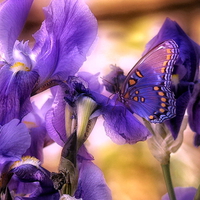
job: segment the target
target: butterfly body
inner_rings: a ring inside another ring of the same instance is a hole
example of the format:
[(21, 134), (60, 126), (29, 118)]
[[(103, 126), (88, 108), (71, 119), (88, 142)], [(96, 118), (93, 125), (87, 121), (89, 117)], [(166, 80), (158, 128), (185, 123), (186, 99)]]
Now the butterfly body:
[(126, 105), (131, 111), (148, 120), (154, 123), (160, 123), (175, 116), (176, 111), (175, 107), (176, 103), (173, 92), (171, 90), (171, 78), (173, 69), (178, 57), (179, 53), (178, 45), (172, 40), (168, 40), (155, 47), (142, 57), (138, 62), (132, 69), (128, 74), (124, 82), (120, 91), (120, 101)]

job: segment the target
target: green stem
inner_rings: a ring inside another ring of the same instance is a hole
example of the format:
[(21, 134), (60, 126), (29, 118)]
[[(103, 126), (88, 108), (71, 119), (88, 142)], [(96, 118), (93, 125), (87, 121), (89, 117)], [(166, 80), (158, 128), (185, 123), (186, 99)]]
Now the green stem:
[(176, 200), (176, 196), (175, 195), (173, 186), (171, 178), (170, 169), (170, 165), (169, 163), (167, 164), (161, 164), (163, 174), (166, 186), (170, 200)]
[(198, 188), (198, 189), (195, 195), (194, 200), (199, 200), (200, 198), (200, 184)]

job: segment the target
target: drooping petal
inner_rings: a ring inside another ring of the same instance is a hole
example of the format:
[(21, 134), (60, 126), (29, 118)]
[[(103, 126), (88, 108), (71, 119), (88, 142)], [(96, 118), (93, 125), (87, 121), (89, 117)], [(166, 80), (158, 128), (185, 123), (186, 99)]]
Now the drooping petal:
[(96, 37), (97, 29), (97, 24), (96, 20), (89, 9), (87, 5), (81, 0), (61, 0), (59, 1), (53, 0), (51, 4), (45, 9), (45, 14), (46, 18), (42, 25), (41, 29), (34, 35), (36, 42), (35, 46), (33, 50), (37, 55), (37, 64), (34, 69), (38, 70), (42, 80), (47, 80), (51, 76), (58, 76), (62, 79), (66, 80), (68, 76), (74, 75), (82, 65), (86, 58), (87, 53), (90, 48)]
[[(197, 190), (197, 189), (192, 187), (184, 188), (180, 187), (176, 187), (175, 189), (176, 199), (179, 200), (193, 200), (195, 196), (195, 194)], [(169, 196), (167, 195), (169, 194), (165, 194), (162, 198), (162, 200), (170, 200)]]
[(125, 107), (121, 106), (106, 106), (102, 111), (104, 119), (104, 126), (108, 136), (116, 143), (119, 144), (123, 144), (127, 143), (132, 144), (137, 143), (137, 142), (146, 140), (150, 134), (150, 133), (146, 127), (133, 116), (133, 114), (128, 111)]
[(1, 126), (0, 131), (0, 170), (2, 170), (2, 169), (6, 163), (11, 161), (15, 161), (21, 158), (21, 157), (26, 151), (29, 147), (31, 143), (31, 138), (29, 134), (28, 130), (25, 125), (26, 124), (20, 123), (18, 119), (13, 119), (8, 123), (3, 126)]
[(80, 166), (78, 188), (75, 194), (75, 197), (79, 199), (80, 198), (82, 198), (84, 200), (110, 200), (112, 199), (110, 190), (106, 184), (103, 174), (99, 168), (90, 161), (83, 161)]
[(10, 64), (13, 64), (12, 52), (14, 44), (19, 35), (22, 30), (29, 12), (30, 8), (32, 4), (33, 0), (14, 0), (16, 1), (10, 0), (6, 0), (0, 4), (0, 55), (0, 59), (1, 57), (4, 59)]
[(178, 134), (184, 114), (188, 104), (194, 84), (198, 77), (199, 56), (200, 54), (199, 47), (194, 41), (190, 39), (177, 23), (167, 18), (164, 23), (159, 32), (146, 46), (146, 51), (145, 49), (144, 54), (159, 43), (169, 39), (173, 39), (177, 44), (179, 48), (180, 55), (178, 60), (174, 67), (173, 75), (178, 76), (178, 83), (172, 85), (176, 100), (176, 116), (168, 121), (167, 124), (173, 135), (175, 139)]

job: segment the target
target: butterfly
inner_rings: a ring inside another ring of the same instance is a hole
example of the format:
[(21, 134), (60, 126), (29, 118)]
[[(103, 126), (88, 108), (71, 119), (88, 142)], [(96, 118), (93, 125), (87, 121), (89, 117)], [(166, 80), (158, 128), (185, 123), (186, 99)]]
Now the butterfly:
[(126, 77), (119, 92), (119, 100), (127, 107), (133, 112), (142, 117), (146, 119), (152, 123), (161, 123), (166, 120), (175, 117), (176, 111), (176, 101), (174, 97), (174, 94), (171, 90), (171, 86), (172, 82), (171, 78), (173, 69), (179, 55), (179, 50), (178, 46), (174, 40), (166, 40), (155, 47), (145, 54), (136, 64), (130, 71)]

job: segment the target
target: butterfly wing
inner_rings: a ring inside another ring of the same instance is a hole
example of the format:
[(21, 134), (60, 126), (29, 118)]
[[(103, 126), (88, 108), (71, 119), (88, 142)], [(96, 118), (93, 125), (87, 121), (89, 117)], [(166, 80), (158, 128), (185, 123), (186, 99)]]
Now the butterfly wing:
[(171, 86), (171, 77), (174, 65), (177, 59), (179, 54), (179, 50), (177, 44), (172, 40), (167, 40), (154, 48), (141, 58), (128, 74), (123, 84), (120, 94), (121, 101), (135, 113), (151, 122), (156, 123), (160, 123), (167, 119), (174, 117), (176, 112), (175, 107), (176, 102), (173, 93), (170, 88)]

